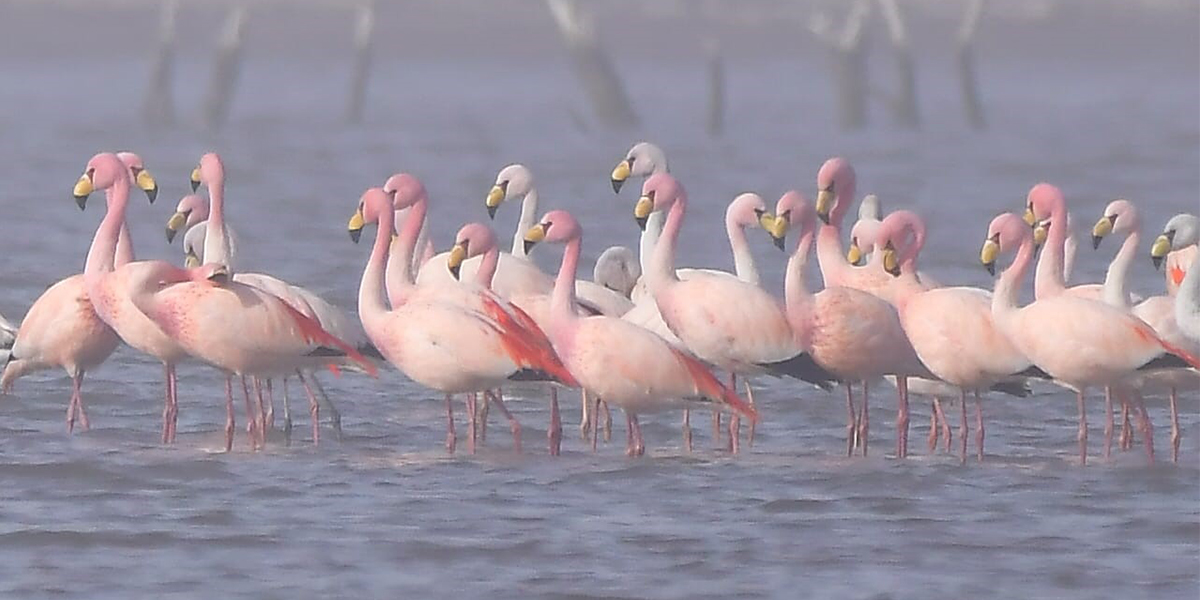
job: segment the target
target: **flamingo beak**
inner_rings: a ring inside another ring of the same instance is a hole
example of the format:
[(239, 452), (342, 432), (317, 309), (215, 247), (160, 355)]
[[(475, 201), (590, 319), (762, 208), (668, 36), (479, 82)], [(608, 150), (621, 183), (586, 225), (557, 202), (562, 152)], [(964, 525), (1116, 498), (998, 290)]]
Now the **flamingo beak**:
[(818, 191), (815, 207), (817, 215), (827, 226), (830, 222), (830, 214), (834, 204), (835, 199), (832, 186)]
[(996, 261), (1000, 252), (1000, 246), (998, 240), (998, 235), (986, 240), (981, 250), (981, 262), (985, 267), (990, 275), (994, 276), (996, 271), (995, 266)]
[(1048, 237), (1048, 232), (1050, 225), (1050, 221), (1046, 220), (1038, 224), (1035, 228), (1033, 234), (1033, 239), (1035, 248), (1041, 248), (1045, 243)]
[(899, 266), (897, 252), (891, 245), (889, 241), (888, 245), (883, 251), (883, 266), (885, 271), (894, 277), (897, 277), (901, 274)]
[(635, 220), (642, 231), (646, 230), (646, 225), (649, 215), (654, 211), (654, 199), (649, 195), (642, 195), (639, 199), (635, 206), (634, 214)]
[(78, 180), (73, 189), (73, 195), (77, 204), (81, 211), (85, 209), (88, 196), (94, 191), (93, 183), (91, 178), (88, 174), (84, 174)]
[(166, 224), (166, 237), (169, 245), (172, 242), (178, 231), (185, 227), (189, 212), (175, 212)]
[(1165, 233), (1158, 236), (1153, 243), (1151, 250), (1151, 259), (1156, 270), (1160, 269), (1163, 261), (1166, 256), (1171, 250), (1172, 243), (1171, 236)]
[(788, 226), (788, 220), (781, 216), (773, 216), (767, 213), (760, 217), (764, 229), (772, 239), (773, 244), (782, 252), (785, 248), (786, 235)]
[(1098, 249), (1104, 237), (1113, 232), (1116, 215), (1102, 217), (1093, 228), (1093, 238), (1092, 236), (1093, 249)]
[(192, 170), (190, 177), (190, 183), (191, 189), (194, 193), (197, 190), (201, 183), (201, 174), (200, 167), (198, 166)]
[(360, 240), (362, 231), (365, 226), (365, 220), (361, 209), (359, 207), (349, 221), (348, 225), (348, 229), (351, 240), (357, 244)]
[(468, 242), (466, 240), (454, 246), (451, 250), (447, 261), (447, 265), (450, 272), (454, 279), (459, 280), (460, 276), (461, 266), (467, 256), (467, 247)]
[(539, 224), (532, 226), (526, 233), (524, 237), (524, 250), (526, 254), (538, 243), (544, 240), (546, 236), (546, 228), (544, 224), (539, 223)]
[(185, 267), (190, 268), (194, 268), (200, 266), (200, 259), (190, 247), (185, 254)]
[(497, 209), (504, 200), (506, 195), (507, 182), (502, 182), (493, 186), (486, 197), (485, 203), (488, 213), (490, 219), (494, 219)]
[(852, 238), (851, 243), (846, 256), (847, 261), (852, 265), (857, 266), (861, 266), (861, 262), (863, 259), (863, 253), (857, 241), (857, 238)]
[(629, 158), (618, 163), (611, 173), (611, 182), (614, 192), (619, 194), (620, 190), (627, 179), (631, 176), (631, 172), (633, 159)]
[(1035, 227), (1038, 223), (1038, 220), (1033, 210), (1032, 205), (1027, 207), (1027, 208), (1023, 216), (1024, 221), (1031, 227)]
[(135, 178), (136, 185), (145, 192), (150, 203), (153, 204), (157, 198), (158, 190), (158, 186), (155, 179), (147, 169), (141, 169), (137, 174)]

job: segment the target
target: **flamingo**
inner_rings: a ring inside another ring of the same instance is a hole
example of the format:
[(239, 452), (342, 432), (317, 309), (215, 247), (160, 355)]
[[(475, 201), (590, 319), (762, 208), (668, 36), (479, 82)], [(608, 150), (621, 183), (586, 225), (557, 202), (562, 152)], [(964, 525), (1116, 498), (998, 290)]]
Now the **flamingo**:
[(608, 248), (597, 258), (593, 271), (593, 282), (612, 290), (626, 298), (630, 298), (634, 286), (641, 275), (641, 267), (635, 254), (629, 249), (623, 246), (613, 246)]
[[(1162, 339), (1195, 355), (1200, 354), (1200, 341), (1190, 339), (1178, 326), (1174, 310), (1175, 300), (1167, 295), (1152, 296), (1134, 304), (1127, 288), (1127, 277), (1135, 257), (1141, 229), (1141, 220), (1133, 203), (1124, 199), (1118, 199), (1106, 206), (1103, 215), (1093, 228), (1093, 245), (1097, 248), (1105, 237), (1111, 234), (1122, 234), (1126, 237), (1108, 270), (1103, 290), (1103, 300), (1112, 305), (1129, 311), (1152, 327)], [(1141, 378), (1132, 384), (1136, 388), (1148, 383), (1165, 386), (1168, 390), (1172, 424), (1172, 460), (1177, 463), (1180, 438), (1177, 404), (1177, 389), (1182, 386), (1195, 387), (1197, 380), (1196, 373), (1181, 369), (1172, 373), (1161, 373)], [(1108, 447), (1111, 425), (1106, 425), (1106, 457), (1109, 451)]]
[(359, 314), (368, 336), (386, 359), (414, 381), (444, 394), (447, 412), (447, 450), (453, 454), (456, 444), (451, 395), (459, 393), (476, 393), (494, 388), (514, 379), (556, 382), (576, 388), (576, 382), (543, 337), (539, 338), (505, 311), (503, 306), (486, 296), (474, 295), (484, 310), (476, 310), (462, 302), (455, 302), (449, 290), (458, 290), (459, 298), (466, 290), (461, 287), (420, 288), (408, 277), (394, 283), (393, 307), (388, 310), (384, 295), (384, 274), (394, 227), (394, 210), (398, 207), (413, 208), (399, 236), (400, 254), (391, 258), (408, 265), (427, 206), (427, 194), (416, 177), (405, 175), (398, 179), (392, 191), (372, 187), (361, 196), (360, 204), (349, 225), (352, 239), (357, 239), (367, 223), (378, 223), (378, 229), (370, 257), (365, 268), (359, 292)]
[[(643, 194), (635, 206), (634, 215), (640, 227), (652, 212), (667, 212), (663, 234), (655, 248), (650, 271), (644, 274), (664, 321), (689, 351), (702, 360), (729, 372), (732, 376), (766, 373), (797, 378), (828, 389), (837, 378), (817, 365), (793, 337), (784, 309), (775, 298), (758, 286), (727, 275), (697, 273), (685, 281), (678, 278), (674, 266), (675, 248), (686, 213), (687, 195), (682, 185), (669, 174), (659, 173), (647, 178), (643, 184)], [(731, 421), (731, 450), (737, 452), (737, 417)]]
[[(1183, 213), (1172, 217), (1165, 226), (1162, 234), (1156, 238), (1152, 251), (1152, 259), (1157, 270), (1165, 260), (1166, 288), (1169, 296), (1176, 296), (1186, 276), (1200, 251), (1197, 241), (1200, 237), (1196, 235), (1200, 228), (1200, 223), (1195, 215)], [(1177, 235), (1180, 241), (1176, 241)]]
[(234, 273), (232, 238), (225, 222), (224, 205), (224, 188), (225, 178), (223, 162), (218, 153), (210, 152), (203, 155), (191, 174), (190, 183), (194, 193), (202, 183), (207, 187), (209, 194), (209, 215), (207, 221), (207, 230), (204, 240), (204, 264), (222, 264)]
[[(1146, 324), (1128, 312), (1097, 301), (1065, 294), (1038, 299), (1022, 308), (1016, 304), (1019, 288), (1033, 256), (1032, 232), (1019, 216), (1008, 213), (995, 217), (989, 226), (988, 236), (981, 250), (981, 261), (992, 274), (999, 254), (1016, 250), (1016, 258), (997, 280), (992, 299), (992, 312), (995, 323), (1019, 351), (1034, 364), (1076, 392), (1079, 415), (1078, 441), (1081, 465), (1087, 463), (1087, 428), (1085, 398), (1087, 388), (1118, 383), (1136, 371), (1155, 368), (1188, 365), (1200, 368), (1200, 359), (1166, 343)], [(1045, 212), (1044, 202), (1034, 202), (1031, 212)]]
[(524, 243), (530, 247), (542, 241), (565, 244), (565, 250), (553, 293), (550, 335), (555, 348), (583, 387), (593, 395), (620, 406), (627, 415), (628, 434), (627, 455), (640, 457), (644, 452), (644, 443), (637, 417), (639, 413), (653, 412), (680, 406), (687, 400), (714, 402), (753, 421), (758, 418), (754, 408), (738, 398), (735, 391), (722, 385), (702, 363), (650, 332), (617, 318), (601, 315), (582, 317), (574, 311), (575, 282), (582, 243), (582, 228), (570, 213), (561, 210), (547, 212), (524, 236)]
[[(166, 225), (166, 237), (169, 245), (181, 230), (185, 230), (183, 241), (186, 267), (199, 266), (203, 256), (204, 245), (207, 237), (209, 211), (209, 200), (196, 194), (187, 194), (177, 203), (176, 211), (169, 219)], [(230, 241), (229, 252), (231, 256), (237, 257), (238, 237), (231, 226), (226, 223), (226, 231)]]
[[(910, 211), (901, 210), (889, 214), (878, 226), (876, 245), (882, 243), (881, 266), (896, 279), (896, 307), (905, 333), (922, 364), (941, 380), (958, 388), (961, 405), (960, 438), (960, 462), (966, 463), (967, 423), (966, 395), (970, 390), (975, 396), (977, 458), (982, 462), (985, 435), (980, 398), (981, 392), (1009, 378), (1020, 377), (1032, 364), (1005, 336), (995, 325), (991, 310), (991, 294), (984, 290), (968, 287), (946, 287), (926, 289), (918, 278), (916, 263), (926, 228), (919, 216)], [(896, 251), (910, 234), (917, 241), (900, 252)]]

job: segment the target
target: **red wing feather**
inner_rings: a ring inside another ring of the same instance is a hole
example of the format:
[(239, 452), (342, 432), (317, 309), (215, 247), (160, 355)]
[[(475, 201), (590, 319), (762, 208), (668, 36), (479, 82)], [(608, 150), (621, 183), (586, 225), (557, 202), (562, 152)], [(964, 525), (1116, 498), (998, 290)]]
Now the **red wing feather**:
[(305, 342), (336, 348), (344, 352), (346, 356), (362, 367), (371, 377), (377, 377), (377, 370), (375, 365), (354, 348), (323, 329), (318, 322), (306, 316), (291, 306), (286, 302), (279, 300), (280, 305), (286, 310), (296, 323), (301, 335)]
[(755, 422), (759, 419), (757, 412), (754, 407), (742, 400), (735, 391), (722, 384), (703, 363), (678, 349), (672, 348), (672, 351), (688, 370), (698, 390), (706, 397), (716, 400), (720, 400), (735, 412)]
[(501, 339), (510, 357), (521, 366), (541, 370), (551, 375), (564, 385), (572, 387), (579, 387), (578, 382), (561, 361), (546, 336), (527, 314), (514, 306), (511, 314), (494, 299), (485, 294), (481, 296), (487, 314), (497, 324)]

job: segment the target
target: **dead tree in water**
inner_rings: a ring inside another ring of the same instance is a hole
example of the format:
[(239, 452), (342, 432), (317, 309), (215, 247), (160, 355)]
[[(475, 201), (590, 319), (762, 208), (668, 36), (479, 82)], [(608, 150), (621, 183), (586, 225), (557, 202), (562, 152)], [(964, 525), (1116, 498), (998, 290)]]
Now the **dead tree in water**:
[(143, 105), (143, 112), (148, 123), (160, 126), (172, 125), (175, 120), (172, 89), (174, 54), (175, 54), (174, 42), (178, 9), (178, 0), (167, 0), (162, 4), (159, 31)]
[(865, 26), (871, 12), (871, 4), (866, 0), (858, 0), (851, 8), (844, 27), (840, 34), (833, 32), (829, 18), (819, 18), (810, 23), (810, 30), (830, 47), (836, 94), (835, 100), (838, 112), (838, 120), (841, 127), (848, 130), (859, 129), (866, 125), (868, 88), (867, 83), (866, 45)]
[(348, 123), (356, 124), (362, 121), (366, 98), (366, 92), (369, 79), (369, 72), (372, 56), (372, 42), (374, 30), (375, 12), (375, 0), (369, 0), (358, 8), (354, 36), (355, 54), (346, 117)]
[(891, 43), (898, 74), (897, 88), (889, 104), (896, 122), (906, 127), (917, 128), (920, 122), (916, 91), (915, 67), (906, 27), (900, 8), (895, 0), (879, 0)]
[(976, 129), (986, 128), (986, 121), (978, 86), (978, 81), (974, 63), (974, 42), (982, 16), (985, 0), (971, 0), (961, 26), (956, 35), (957, 63), (963, 100), (967, 121)]
[(240, 70), (245, 29), (246, 13), (245, 7), (240, 5), (231, 9), (223, 27), (211, 76), (207, 95), (204, 102), (203, 117), (205, 126), (210, 129), (215, 129), (221, 126), (226, 120)]
[(547, 0), (547, 4), (564, 41), (585, 91), (600, 122), (609, 127), (630, 128), (638, 124), (637, 116), (613, 65), (602, 49), (591, 18), (585, 14), (576, 0)]

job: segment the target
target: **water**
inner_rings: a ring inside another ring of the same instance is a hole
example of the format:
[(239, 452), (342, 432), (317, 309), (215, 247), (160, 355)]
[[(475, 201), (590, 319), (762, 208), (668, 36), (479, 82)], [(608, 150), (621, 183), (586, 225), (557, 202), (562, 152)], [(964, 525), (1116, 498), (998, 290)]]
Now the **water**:
[[(648, 457), (625, 459), (620, 414), (613, 441), (593, 456), (569, 426), (562, 458), (544, 456), (546, 401), (524, 393), (511, 403), (524, 427), (525, 453), (517, 457), (495, 412), (486, 447), (477, 455), (445, 455), (442, 402), (389, 369), (376, 381), (353, 375), (325, 382), (344, 414), (345, 439), (312, 446), (298, 393), (294, 442), (250, 454), (240, 431), (232, 454), (221, 454), (221, 382), (214, 372), (195, 365), (180, 368), (181, 419), (178, 445), (158, 445), (162, 367), (123, 348), (85, 382), (92, 432), (66, 436), (63, 421), (70, 384), (56, 371), (29, 377), (0, 406), (0, 597), (519, 597), (624, 598), (809, 597), (1195, 597), (1200, 568), (1200, 404), (1194, 389), (1182, 396), (1182, 463), (1165, 464), (1167, 417), (1163, 399), (1150, 399), (1160, 461), (1150, 468), (1140, 450), (1099, 459), (1099, 401), (1092, 399), (1092, 464), (1075, 465), (1075, 406), (1068, 393), (1045, 389), (1028, 399), (987, 398), (987, 461), (960, 466), (953, 456), (923, 452), (928, 406), (914, 405), (911, 459), (894, 460), (891, 390), (875, 393), (871, 457), (843, 458), (844, 400), (788, 384), (759, 381), (756, 394), (765, 416), (755, 446), (735, 458), (713, 449), (706, 417), (696, 417), (697, 452), (681, 453), (677, 414), (645, 418)], [(351, 309), (366, 251), (346, 240), (345, 223), (361, 190), (402, 169), (421, 176), (431, 192), (434, 239), (442, 250), (461, 222), (486, 218), (481, 202), (498, 168), (518, 160), (534, 169), (544, 207), (569, 207), (586, 225), (585, 260), (612, 244), (636, 245), (632, 192), (613, 198), (606, 174), (631, 143), (642, 136), (664, 144), (693, 199), (681, 256), (690, 265), (731, 267), (720, 220), (725, 201), (750, 188), (772, 199), (791, 186), (811, 192), (819, 162), (837, 152), (853, 158), (863, 193), (878, 192), (887, 208), (914, 207), (930, 220), (931, 238), (922, 267), (946, 282), (988, 285), (977, 258), (988, 220), (1000, 210), (1020, 211), (1029, 186), (1046, 178), (1066, 190), (1082, 236), (1109, 199), (1125, 195), (1138, 202), (1148, 231), (1196, 204), (1200, 185), (1200, 84), (1195, 7), (1103, 16), (1069, 5), (1045, 22), (1005, 13), (986, 23), (978, 56), (991, 129), (978, 134), (964, 128), (942, 40), (953, 24), (939, 16), (919, 21), (923, 131), (896, 130), (876, 106), (873, 127), (861, 133), (838, 133), (821, 49), (793, 34), (803, 23), (728, 24), (729, 108), (727, 134), (715, 141), (703, 135), (704, 81), (686, 26), (666, 21), (631, 22), (606, 12), (601, 25), (635, 40), (610, 47), (647, 125), (636, 133), (580, 128), (572, 114), (587, 112), (566, 60), (536, 6), (508, 2), (504, 11), (534, 15), (536, 26), (508, 14), (492, 15), (512, 36), (491, 46), (457, 3), (448, 17), (384, 9), (391, 34), (380, 40), (365, 127), (341, 128), (349, 19), (340, 13), (284, 9), (254, 26), (230, 127), (211, 135), (189, 123), (201, 99), (218, 14), (186, 9), (176, 90), (184, 125), (149, 129), (137, 115), (147, 64), (137, 27), (151, 28), (154, 11), (88, 12), (14, 5), (0, 29), (0, 73), (16, 83), (0, 91), (3, 138), (0, 312), (17, 318), (48, 284), (79, 269), (101, 211), (97, 201), (80, 215), (67, 193), (89, 156), (102, 148), (140, 151), (163, 188), (157, 205), (134, 204), (130, 216), (140, 257), (175, 258), (161, 231), (200, 153), (215, 148), (226, 158), (231, 218), (242, 235), (243, 265), (302, 284)], [(783, 258), (761, 235), (749, 236), (768, 286), (778, 291)], [(1081, 252), (1076, 281), (1098, 281), (1116, 243)], [(1159, 293), (1162, 277), (1139, 259), (1133, 277), (1138, 292)], [(31, 31), (55, 31), (54, 39), (96, 42), (87, 52), (34, 36)], [(495, 226), (509, 240), (518, 209), (504, 205)], [(536, 250), (542, 265), (554, 269), (556, 250)], [(660, 49), (645, 41), (657, 26), (666, 28)], [(877, 53), (876, 78), (886, 83), (887, 58)], [(577, 402), (567, 394), (566, 419), (577, 423)]]

